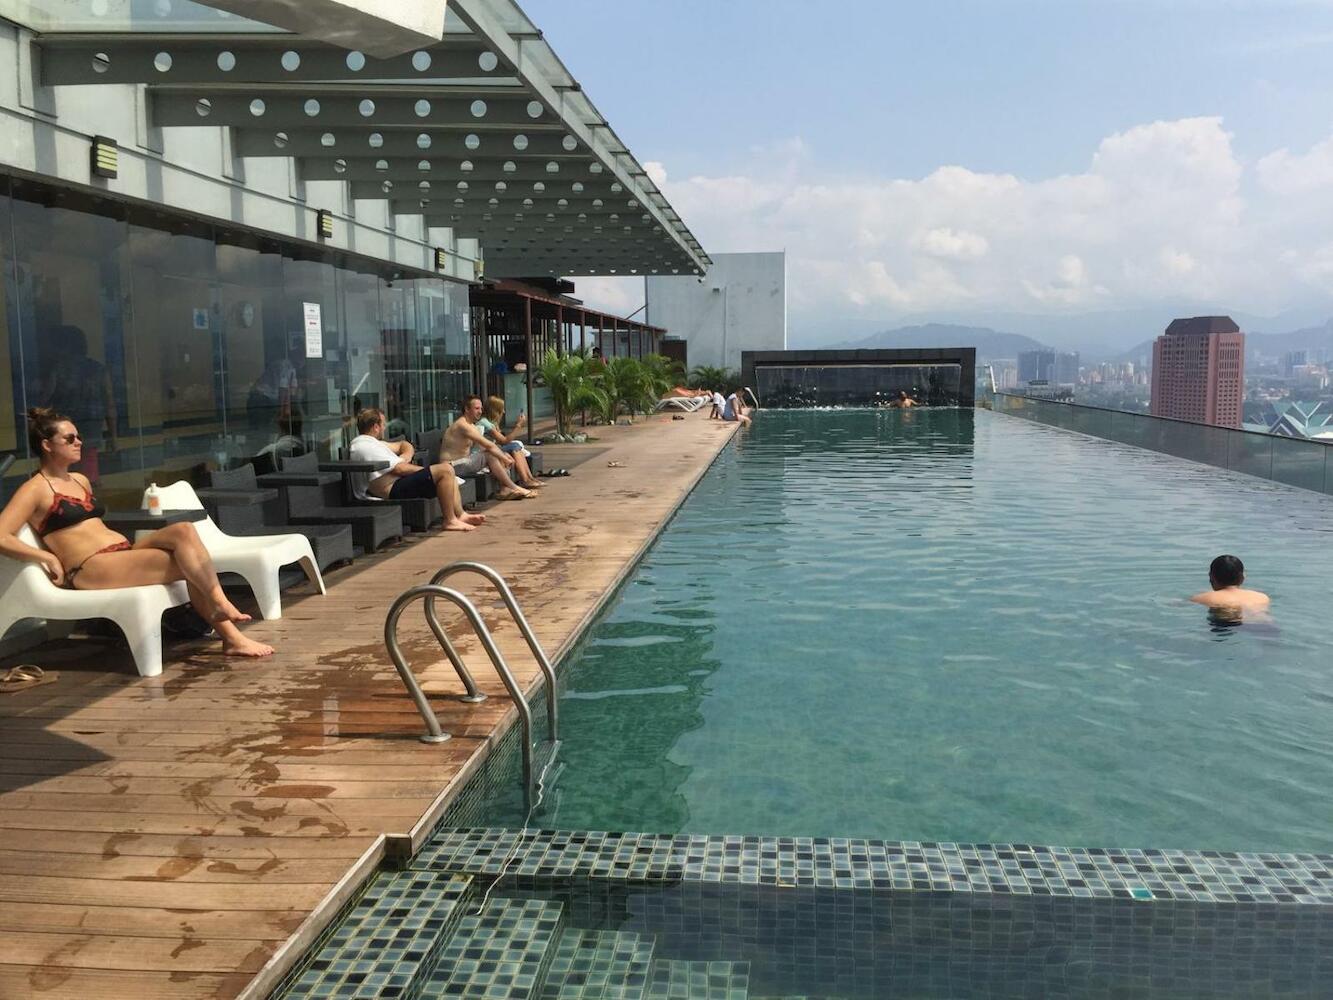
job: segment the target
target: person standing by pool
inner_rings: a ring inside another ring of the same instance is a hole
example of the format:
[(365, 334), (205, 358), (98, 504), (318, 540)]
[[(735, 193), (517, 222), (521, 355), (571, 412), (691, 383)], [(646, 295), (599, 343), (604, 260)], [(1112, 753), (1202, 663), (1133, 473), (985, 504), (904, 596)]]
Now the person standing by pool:
[(1243, 562), (1234, 555), (1224, 554), (1215, 558), (1210, 565), (1209, 573), (1210, 591), (1199, 593), (1190, 598), (1192, 602), (1212, 608), (1245, 611), (1264, 611), (1270, 606), (1270, 599), (1267, 594), (1254, 590), (1241, 589), (1245, 579)]

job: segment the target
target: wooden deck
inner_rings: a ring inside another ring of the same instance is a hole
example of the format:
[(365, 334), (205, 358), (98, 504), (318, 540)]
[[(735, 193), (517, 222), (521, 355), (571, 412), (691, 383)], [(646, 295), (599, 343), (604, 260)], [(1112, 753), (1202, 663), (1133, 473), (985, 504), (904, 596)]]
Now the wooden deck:
[[(681, 422), (658, 416), (633, 427), (596, 429), (598, 444), (545, 447), (546, 464), (572, 467), (572, 478), (551, 480), (539, 500), (491, 505), (488, 526), (470, 535), (425, 535), (328, 575), (329, 594), (321, 599), (305, 586), (286, 595), (284, 619), (254, 624), (248, 632), (277, 646), (276, 656), (263, 662), (226, 661), (202, 643), (172, 645), (161, 677), (138, 679), (123, 643), (96, 638), (54, 642), (21, 657), (60, 674), (54, 684), (0, 697), (0, 998), (41, 997), (264, 997), (336, 908), (383, 855), (387, 836), (421, 835), (515, 713), (478, 644), (453, 623), (450, 630), (489, 701), (472, 707), (449, 698), (463, 691), (417, 612), (403, 617), (403, 643), (452, 741), (432, 747), (416, 740), (423, 726), (385, 653), (381, 634), (387, 607), (397, 594), (455, 558), (484, 560), (505, 574), (549, 654), (563, 653), (735, 429), (697, 414)], [(539, 673), (499, 602), (477, 580), (458, 583), (477, 603), (522, 684), (535, 684)]]

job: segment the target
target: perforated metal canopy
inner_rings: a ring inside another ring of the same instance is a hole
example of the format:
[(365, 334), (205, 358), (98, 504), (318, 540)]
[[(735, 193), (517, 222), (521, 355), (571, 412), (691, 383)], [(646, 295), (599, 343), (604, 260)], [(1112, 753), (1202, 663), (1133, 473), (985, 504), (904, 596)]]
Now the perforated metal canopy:
[(345, 181), (355, 199), (385, 200), (396, 215), (423, 216), (427, 225), (481, 241), (487, 275), (585, 274), (700, 274), (711, 263), (703, 248), (513, 0), (451, 0), (441, 41), (385, 59), (282, 32), (69, 33), (39, 35), (43, 81), (54, 87), (128, 83), (145, 84), (152, 124), (165, 128), (216, 125), (234, 128), (234, 147), (243, 157), (294, 157), (303, 179)]

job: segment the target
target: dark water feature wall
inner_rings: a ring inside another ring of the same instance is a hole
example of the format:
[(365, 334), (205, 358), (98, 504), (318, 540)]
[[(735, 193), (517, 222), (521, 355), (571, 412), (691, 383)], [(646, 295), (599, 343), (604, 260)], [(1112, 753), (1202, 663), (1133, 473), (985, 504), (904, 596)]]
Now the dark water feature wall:
[(767, 408), (857, 407), (889, 405), (905, 392), (916, 404), (934, 406), (957, 406), (959, 402), (961, 370), (958, 366), (876, 365), (791, 365), (758, 367), (755, 372), (755, 388), (762, 405)]
[(742, 354), (743, 383), (755, 389), (764, 408), (855, 407), (887, 405), (904, 391), (921, 405), (973, 407), (975, 400), (975, 347), (953, 348), (861, 350), (772, 351), (747, 351)]

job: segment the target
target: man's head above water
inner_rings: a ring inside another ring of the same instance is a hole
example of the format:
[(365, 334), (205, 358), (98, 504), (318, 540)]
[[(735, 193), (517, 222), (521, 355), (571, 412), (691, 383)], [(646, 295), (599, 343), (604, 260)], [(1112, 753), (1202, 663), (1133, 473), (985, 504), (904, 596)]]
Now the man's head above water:
[(1209, 570), (1209, 579), (1213, 589), (1218, 590), (1230, 587), (1238, 587), (1244, 582), (1245, 576), (1243, 563), (1239, 558), (1233, 555), (1224, 554), (1217, 557), (1211, 562)]

